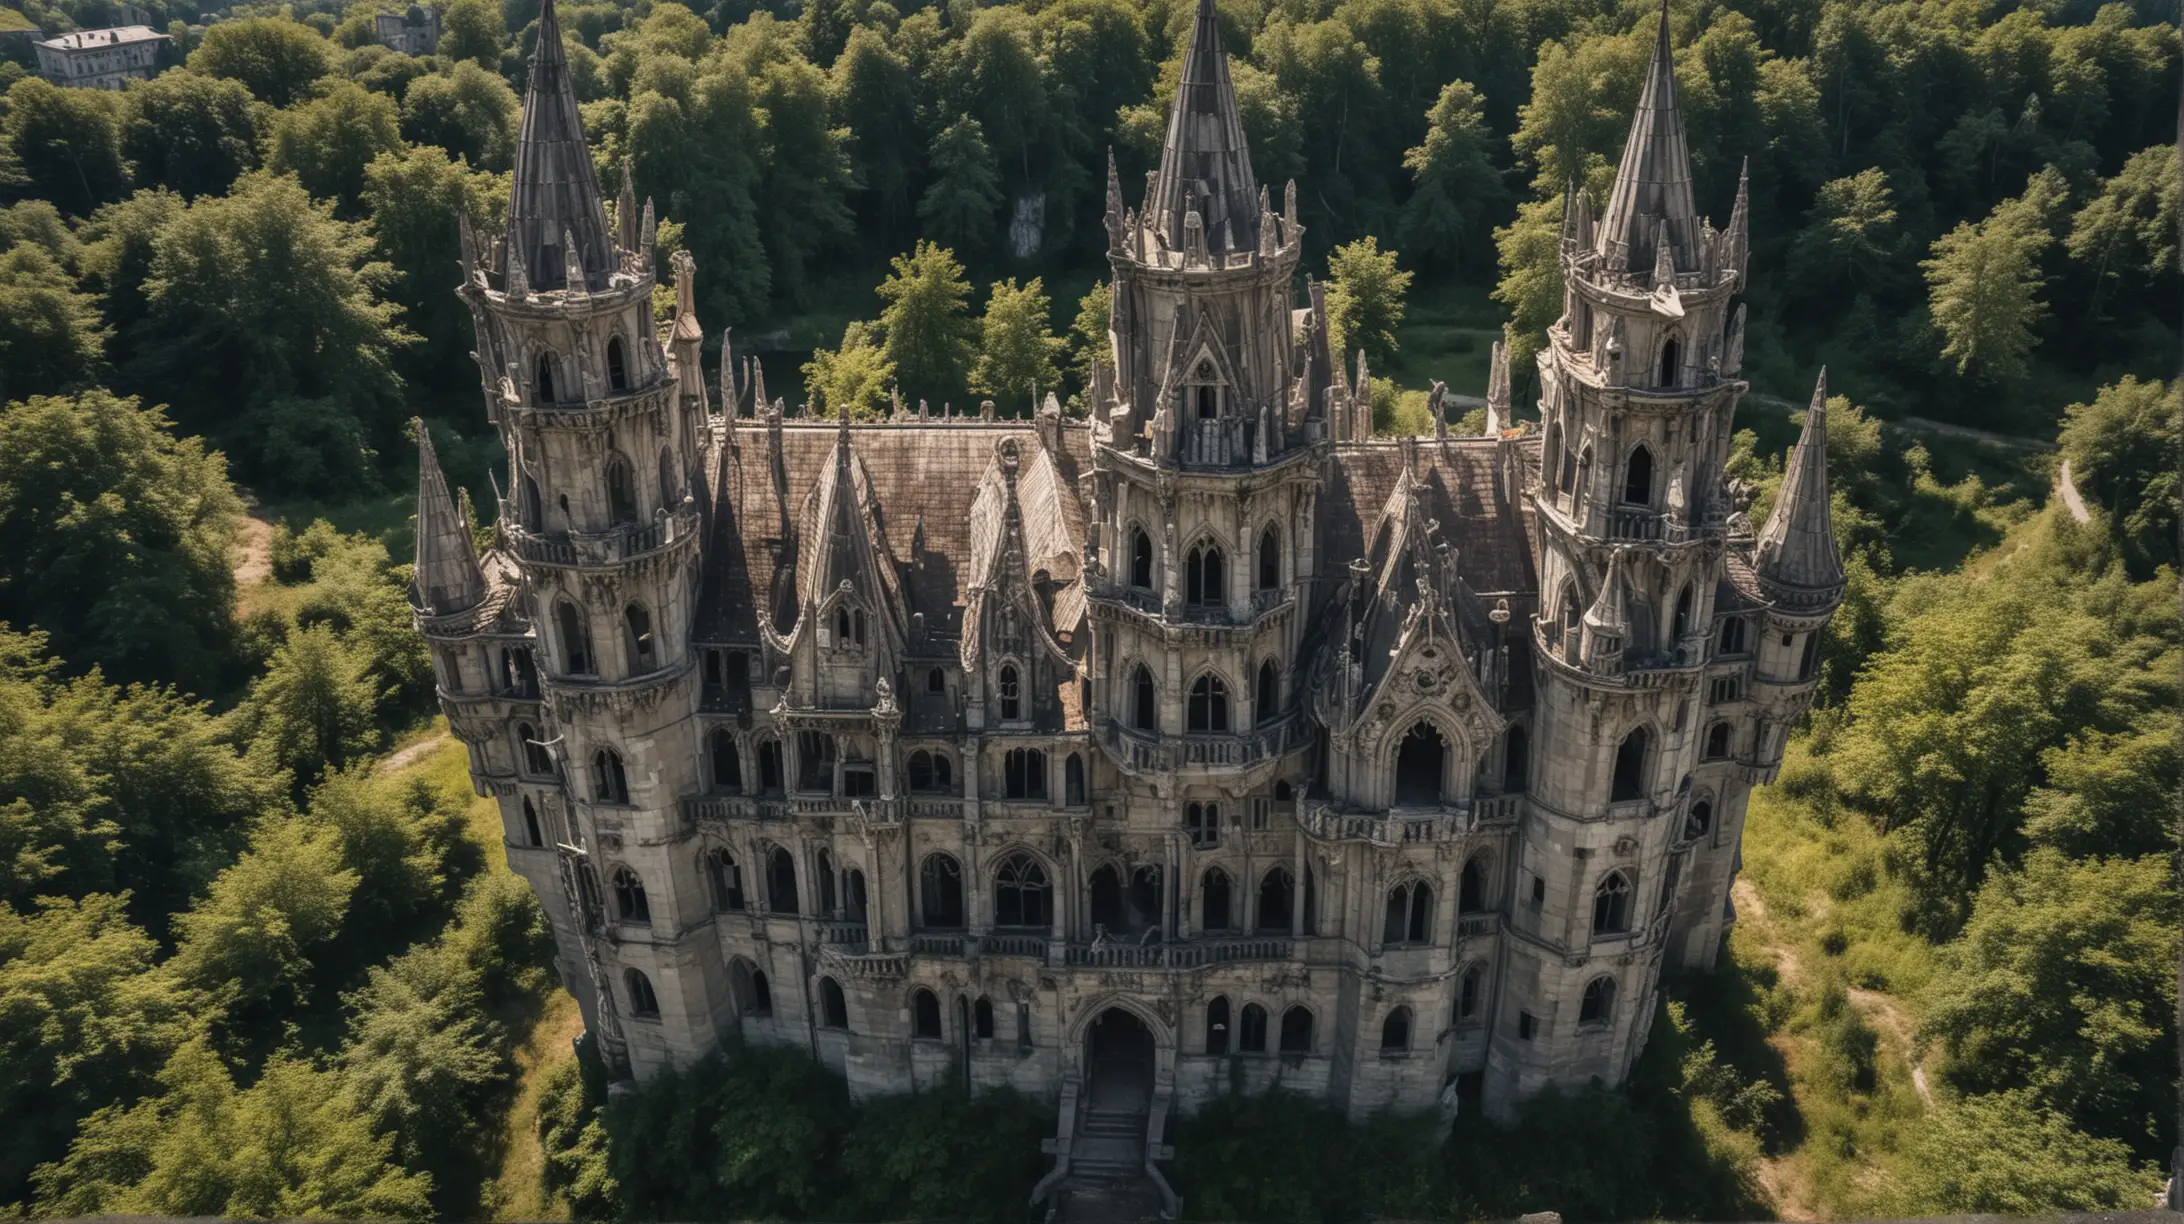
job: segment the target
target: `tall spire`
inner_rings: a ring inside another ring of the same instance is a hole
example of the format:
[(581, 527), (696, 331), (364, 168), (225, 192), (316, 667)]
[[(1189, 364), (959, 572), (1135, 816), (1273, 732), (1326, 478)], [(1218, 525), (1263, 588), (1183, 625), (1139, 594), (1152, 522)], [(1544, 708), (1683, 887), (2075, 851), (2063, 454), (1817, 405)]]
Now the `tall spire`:
[(420, 456), (415, 565), (412, 583), (412, 603), (427, 615), (446, 616), (469, 610), (484, 599), (485, 583), (465, 516), (457, 512), (428, 434), (421, 421), (413, 421)]
[(1207, 250), (1216, 254), (1257, 249), (1259, 223), (1258, 190), (1222, 44), (1215, 0), (1198, 0), (1196, 17), (1168, 127), (1149, 224), (1163, 232), (1171, 248), (1182, 249), (1185, 239), (1185, 213), (1199, 213)]
[(553, 0), (543, 0), (516, 150), (509, 213), (509, 246), (531, 274), (530, 288), (541, 291), (567, 288), (562, 246), (565, 235), (574, 242), (576, 261), (591, 288), (600, 288), (616, 263), (603, 203), (581, 127)]
[(1643, 275), (1655, 268), (1656, 229), (1666, 221), (1676, 268), (1698, 269), (1696, 223), (1688, 151), (1674, 77), (1667, 4), (1664, 0), (1658, 26), (1656, 44), (1606, 211), (1599, 224), (1599, 248), (1609, 269)]
[(1789, 460), (1775, 504), (1757, 542), (1754, 565), (1768, 593), (1792, 607), (1831, 604), (1840, 596), (1845, 578), (1833, 529), (1826, 452), (1826, 379), (1822, 369), (1799, 440)]

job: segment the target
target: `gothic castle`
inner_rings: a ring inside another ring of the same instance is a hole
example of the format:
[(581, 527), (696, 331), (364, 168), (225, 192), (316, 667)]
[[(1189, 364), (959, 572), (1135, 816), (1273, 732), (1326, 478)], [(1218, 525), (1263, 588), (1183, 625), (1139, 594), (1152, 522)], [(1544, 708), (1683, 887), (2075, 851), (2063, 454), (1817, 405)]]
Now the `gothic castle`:
[(1365, 362), (1338, 363), (1319, 290), (1295, 300), (1303, 238), (1292, 183), (1277, 206), (1254, 176), (1210, 0), (1201, 0), (1158, 171), (1133, 209), (1110, 168), (1105, 222), (1112, 279), (1111, 347), (1087, 391), (1091, 418), (929, 418), (923, 408), (874, 425), (791, 417), (726, 358), (715, 403), (703, 376), (690, 259), (677, 254), (674, 320), (654, 326), (654, 218), (625, 185), (609, 222), (547, 1), (533, 60), (505, 235), (464, 235), (464, 278), (488, 409), (511, 457), (492, 548), (480, 555), (425, 443), (413, 598), (449, 723), (504, 817), (509, 857), (551, 915), (564, 979), (610, 1067), (635, 1079), (733, 1040), (802, 1046), (868, 1094), (967, 1078), (1055, 1100), (1058, 1170), (1117, 1135), (1157, 1159), (1166, 1115), (1220, 1093), (1284, 1086), (1362, 1113), (1384, 1106), (1508, 1112), (1544, 1085), (1622, 1081), (1645, 1041), (1664, 967), (1710, 965), (1724, 936), (1748, 791), (1771, 777), (1813, 686), (1817, 640), (1844, 587), (1830, 520), (1823, 395), (1817, 392), (1776, 503), (1756, 535), (1724, 476), (1742, 357), (1746, 196), (1719, 230), (1696, 212), (1665, 24), (1606, 205), (1570, 194), (1560, 243), (1566, 305), (1538, 359), (1541, 423), (1511, 422), (1506, 357), (1497, 347), (1484, 437), (1432, 436), (1372, 438)]

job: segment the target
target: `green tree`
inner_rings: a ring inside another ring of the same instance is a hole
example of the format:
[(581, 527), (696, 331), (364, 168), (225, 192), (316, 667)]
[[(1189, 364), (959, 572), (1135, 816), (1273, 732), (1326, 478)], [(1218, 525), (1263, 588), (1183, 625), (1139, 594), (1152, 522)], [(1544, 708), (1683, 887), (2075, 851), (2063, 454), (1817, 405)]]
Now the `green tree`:
[(1855, 289), (1869, 288), (1889, 276), (1898, 257), (1897, 214), (1885, 171), (1869, 167), (1852, 176), (1833, 180), (1823, 185), (1806, 224), (1797, 234), (1790, 252), (1788, 281), (1805, 296), (1824, 302), (1833, 300), (1831, 293), (1845, 286)]
[(88, 216), (101, 205), (125, 197), (129, 190), (129, 169), (122, 152), (121, 127), (122, 97), (105, 91), (61, 88), (40, 78), (26, 77), (9, 87), (0, 132), (34, 195), (50, 201), (69, 216)]
[(282, 17), (242, 18), (218, 22), (207, 29), (202, 41), (190, 54), (188, 65), (193, 71), (242, 82), (257, 98), (277, 108), (286, 108), (309, 96), (314, 85), (331, 70), (331, 45), (309, 27)]
[(1037, 394), (1057, 390), (1060, 377), (1056, 362), (1065, 346), (1050, 330), (1051, 304), (1038, 277), (1021, 286), (1012, 278), (992, 284), (987, 308), (980, 323), (981, 345), (969, 378), (972, 392), (994, 398), (1005, 410), (1011, 403), (1037, 406)]
[(447, 924), (464, 881), (481, 867), (464, 838), (463, 814), (421, 779), (395, 780), (373, 776), (369, 766), (331, 773), (309, 796), (308, 818), (332, 831), (341, 848), (343, 867), (358, 878), (349, 906), (349, 927), (372, 946), (399, 945)]
[(2119, 282), (2150, 282), (2176, 273), (2180, 201), (2184, 196), (2177, 150), (2173, 142), (2135, 153), (2074, 216), (2065, 246), (2073, 262), (2090, 268), (2099, 286)]
[(251, 93), (240, 82), (174, 69), (130, 89), (124, 96), (122, 147), (139, 186), (163, 186), (188, 198), (226, 192), (238, 176), (258, 166), (258, 115)]
[(511, 169), (521, 100), (500, 76), (464, 59), (446, 73), (423, 76), (412, 82), (402, 99), (401, 134), (413, 143), (435, 145), (477, 168), (498, 173)]
[(2115, 1140), (2094, 1138), (2072, 1128), (2066, 1119), (2041, 1107), (2025, 1092), (1968, 1097), (1926, 1116), (1900, 1166), (1896, 1210), (1907, 1216), (1983, 1213), (2013, 1216), (2052, 1215), (2061, 1212), (2134, 1209), (2155, 1199), (2162, 1179), (2152, 1167), (2135, 1167), (2127, 1148)]
[(0, 1193), (19, 1199), (33, 1165), (62, 1156), (78, 1121), (99, 1107), (145, 1091), (187, 1027), (187, 998), (154, 970), (156, 942), (127, 921), (122, 897), (95, 894), (78, 901), (47, 899), (26, 914), (0, 906), (0, 1106), (15, 1111), (17, 1122), (0, 1142)]
[(207, 454), (200, 440), (177, 438), (163, 413), (99, 390), (70, 397), (36, 397), (0, 411), (0, 530), (15, 542), (0, 558), (0, 621), (45, 628), (57, 653), (80, 668), (98, 665), (126, 681), (164, 681), (210, 692), (230, 651), (235, 590), (228, 554), (242, 509), (218, 454)]
[(208, 894), (188, 912), (176, 918), (178, 946), (167, 967), (181, 984), (204, 991), (232, 1007), (259, 1008), (299, 997), (316, 954), (339, 933), (358, 876), (342, 869), (339, 839), (297, 818), (275, 818), (263, 822), (252, 836), (249, 850), (215, 879)]
[(1111, 285), (1104, 280), (1094, 284), (1081, 299), (1067, 339), (1069, 351), (1069, 370), (1084, 385), (1089, 385), (1094, 361), (1113, 361), (1110, 349)]
[(999, 177), (978, 120), (965, 114), (942, 130), (934, 140), (930, 156), (932, 179), (918, 205), (918, 216), (928, 233), (950, 247), (970, 251), (982, 248), (994, 230), (996, 213), (1002, 201)]
[(1566, 41), (1552, 39), (1540, 45), (1533, 69), (1529, 99), (1518, 109), (1519, 123), (1511, 142), (1516, 154), (1536, 168), (1535, 189), (1541, 197), (1559, 196), (1566, 183), (1586, 184), (1601, 161), (1618, 153), (1629, 132), (1632, 113), (1653, 51), (1653, 24), (1643, 20), (1628, 35), (1578, 35)]
[(474, 225), (505, 210), (505, 180), (473, 171), (438, 148), (412, 147), (379, 155), (366, 169), (362, 199), (375, 245), (395, 274), (387, 286), (388, 299), (398, 305), (421, 341), (402, 354), (403, 368), (425, 385), (453, 385), (476, 368), (469, 354), (475, 340), (468, 308), (448, 289), (449, 271), (460, 259), (459, 215), (470, 215)]
[(886, 355), (907, 395), (923, 398), (942, 398), (965, 386), (972, 355), (975, 325), (965, 312), (970, 288), (952, 250), (922, 239), (910, 254), (894, 257), (891, 274), (877, 289), (885, 304), (881, 317)]
[(850, 30), (846, 44), (831, 68), (831, 91), (834, 110), (849, 133), (861, 177), (860, 210), (887, 237), (901, 237), (912, 215), (910, 188), (913, 173), (919, 168), (924, 141), (916, 126), (916, 85), (905, 57), (889, 46), (885, 35), (867, 25)]
[(0, 399), (57, 392), (95, 382), (102, 365), (102, 346), (107, 336), (94, 295), (79, 291), (77, 281), (45, 248), (29, 242), (0, 249)]
[(393, 100), (350, 82), (337, 82), (317, 98), (283, 110), (272, 120), (267, 167), (276, 174), (292, 174), (314, 198), (334, 200), (336, 216), (358, 218), (366, 168), (377, 155), (403, 147), (398, 111)]
[(759, 213), (773, 270), (773, 291), (800, 305), (808, 288), (809, 267), (829, 246), (850, 238), (855, 229), (846, 198), (854, 177), (847, 153), (846, 133), (830, 125), (827, 75), (819, 69), (801, 58), (768, 63), (754, 75), (753, 86), (763, 139), (763, 197), (768, 206)]
[(351, 1013), (346, 1041), (340, 1053), (343, 1088), (356, 1114), (371, 1121), (378, 1133), (395, 1136), (395, 1155), (408, 1167), (442, 1174), (459, 1164), (484, 1136), (481, 1122), (492, 1116), (492, 1101), (504, 1087), (510, 1067), (500, 1026), (486, 1016), (488, 1003), (477, 972), (451, 943), (434, 942), (416, 947), (385, 966), (371, 968), (366, 985), (344, 999)]
[(1402, 228), (1405, 245), (1416, 257), (1452, 264), (1472, 261), (1474, 249), (1506, 205), (1506, 190), (1490, 156), (1493, 137), (1485, 122), (1482, 97), (1467, 81), (1449, 81), (1428, 113), (1425, 141), (1404, 154), (1403, 165), (1413, 176), (1413, 190), (1403, 209)]
[(2073, 480), (2087, 500), (2101, 507), (2123, 548), (2126, 562), (2135, 578), (2151, 578), (2157, 565), (2177, 563), (2180, 486), (2176, 460), (2179, 430), (2184, 427), (2184, 389), (2125, 376), (2120, 382), (2101, 388), (2092, 402), (2069, 405), (2059, 438), (2063, 459), (2070, 464)]
[(832, 414), (846, 404), (854, 419), (869, 420), (883, 416), (890, 402), (895, 370), (872, 324), (856, 320), (847, 325), (840, 345), (834, 350), (818, 349), (802, 369), (814, 412)]
[(336, 1072), (322, 1071), (288, 1054), (274, 1057), (249, 1089), (238, 1089), (229, 1070), (207, 1040), (195, 1039), (179, 1048), (161, 1073), (166, 1092), (127, 1109), (116, 1104), (92, 1116), (65, 1160), (38, 1170), (40, 1211), (285, 1218), (431, 1219), (430, 1178), (401, 1170), (392, 1160), (393, 1136), (375, 1135), (371, 1119), (353, 1109)]
[(235, 715), (238, 737), (277, 767), (291, 772), (299, 785), (309, 784), (329, 769), (341, 769), (350, 761), (377, 746), (380, 739), (373, 712), (379, 693), (366, 673), (365, 661), (326, 624), (296, 630), (279, 649)]
[(1404, 299), (1414, 275), (1397, 268), (1395, 251), (1380, 251), (1377, 240), (1370, 235), (1335, 249), (1329, 254), (1329, 282), (1326, 293), (1330, 341), (1336, 354), (1344, 355), (1361, 346), (1373, 359), (1384, 361), (1397, 351), (1395, 329), (1400, 326), (1405, 312)]
[(134, 341), (149, 310), (147, 291), (157, 234), (186, 207), (180, 195), (163, 188), (138, 192), (130, 198), (101, 208), (78, 232), (84, 244), (80, 260), (85, 288), (97, 290), (103, 299), (104, 315), (112, 331), (107, 344), (109, 361), (119, 370), (127, 369), (135, 357)]
[(1962, 223), (1934, 243), (1932, 257), (1922, 262), (1930, 291), (1929, 308), (1944, 339), (1942, 355), (1960, 375), (1973, 375), (1994, 382), (2023, 377), (2030, 351), (2040, 340), (2033, 329), (2047, 311), (2038, 294), (2045, 280), (2039, 259), (2053, 240), (2034, 194), (2038, 183), (2024, 196), (2001, 203), (1985, 221)]
[(2036, 846), (2048, 846), (2081, 859), (2107, 855), (2134, 857), (2158, 853), (2175, 840), (2170, 800), (2184, 781), (2184, 751), (2180, 751), (2178, 716), (2165, 711), (2123, 732), (2086, 731), (2044, 754), (2042, 764), (2048, 782), (2026, 797), (2026, 837)]
[(148, 313), (129, 340), (134, 354), (122, 374), (125, 387), (156, 389), (172, 404), (179, 426), (225, 442), (247, 476), (265, 490), (310, 490), (323, 497), (372, 486), (371, 446), (399, 444), (401, 399), (391, 353), (413, 338), (397, 324), (398, 311), (376, 296), (393, 275), (361, 227), (337, 220), (290, 179), (258, 173), (244, 177), (229, 197), (200, 199), (157, 231), (146, 294)]
[(507, 33), (501, 5), (493, 0), (454, 0), (442, 11), (442, 37), (436, 53), (447, 60), (470, 62), (487, 69), (498, 70)]

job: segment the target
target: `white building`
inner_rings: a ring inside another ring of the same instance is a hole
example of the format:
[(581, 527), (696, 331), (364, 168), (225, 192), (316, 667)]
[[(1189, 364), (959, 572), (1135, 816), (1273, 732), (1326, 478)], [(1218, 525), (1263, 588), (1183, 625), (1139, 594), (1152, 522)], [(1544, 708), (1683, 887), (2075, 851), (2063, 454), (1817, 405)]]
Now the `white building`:
[(120, 90), (131, 80), (148, 80), (157, 73), (159, 53), (170, 37), (141, 24), (108, 29), (75, 31), (34, 43), (41, 77), (55, 84), (68, 87)]

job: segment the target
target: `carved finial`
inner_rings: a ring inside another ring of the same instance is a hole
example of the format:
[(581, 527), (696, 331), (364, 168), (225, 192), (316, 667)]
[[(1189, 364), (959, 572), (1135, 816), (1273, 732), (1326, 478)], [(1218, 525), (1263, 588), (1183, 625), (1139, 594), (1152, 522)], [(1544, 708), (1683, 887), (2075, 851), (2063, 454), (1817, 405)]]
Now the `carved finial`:
[(571, 295), (582, 295), (587, 289), (586, 279), (581, 257), (572, 233), (566, 227), (563, 232), (563, 250), (565, 287)]

